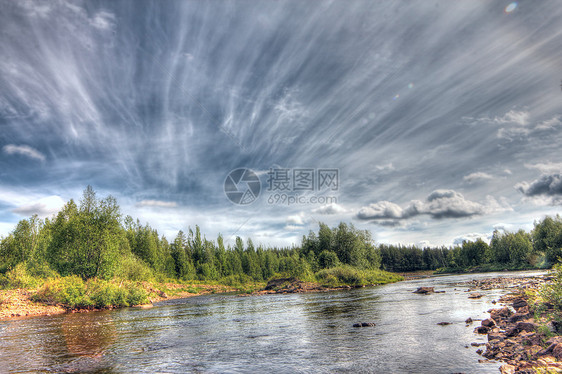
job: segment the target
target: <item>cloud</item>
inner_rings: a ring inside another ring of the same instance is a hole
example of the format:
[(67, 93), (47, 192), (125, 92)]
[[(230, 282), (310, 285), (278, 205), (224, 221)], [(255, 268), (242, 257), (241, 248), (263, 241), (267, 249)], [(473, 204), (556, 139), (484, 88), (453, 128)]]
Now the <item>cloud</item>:
[(501, 117), (495, 117), (491, 122), (498, 124), (513, 124), (521, 126), (524, 126), (529, 124), (530, 113), (526, 111), (521, 111), (511, 110)]
[[(486, 206), (476, 202), (466, 200), (462, 194), (453, 190), (435, 190), (426, 197), (425, 201), (414, 200), (404, 209), (397, 204), (387, 201), (382, 201), (374, 203), (360, 209), (356, 216), (360, 220), (388, 221), (394, 222), (400, 220), (408, 219), (420, 215), (428, 215), (434, 219), (460, 218), (467, 217), (489, 213), (495, 211), (510, 209), (504, 205), (503, 206), (490, 196), (488, 197)], [(389, 222), (385, 222), (385, 225), (389, 226)]]
[(463, 243), (465, 241), (469, 242), (473, 242), (479, 239), (481, 239), (486, 242), (490, 241), (491, 236), (489, 234), (473, 233), (468, 233), (457, 237), (453, 240), (453, 244), (455, 245), (459, 245)]
[(551, 196), (562, 195), (562, 174), (558, 174), (543, 175), (538, 179), (535, 180), (530, 183), (526, 182), (522, 182), (515, 185), (515, 188), (526, 196), (530, 197), (535, 196), (542, 195)]
[(464, 180), (469, 183), (473, 183), (481, 181), (493, 179), (493, 176), (487, 173), (481, 172), (476, 172), (467, 175), (463, 177), (463, 181)]
[(49, 196), (27, 204), (22, 205), (16, 208), (12, 209), (12, 212), (22, 216), (31, 216), (36, 214), (40, 217), (46, 217), (56, 213), (64, 206), (65, 202), (60, 196)]
[(525, 167), (531, 169), (536, 169), (545, 174), (554, 173), (562, 173), (562, 163), (558, 163), (546, 162), (544, 163), (528, 164), (524, 164)]
[(45, 161), (46, 157), (42, 153), (35, 149), (31, 147), (26, 145), (22, 145), (18, 146), (13, 144), (8, 144), (3, 147), (4, 154), (13, 155), (21, 155), (29, 158), (34, 159), (41, 161)]
[(286, 221), (287, 223), (287, 225), (304, 225), (304, 214), (302, 213), (300, 213), (296, 215), (289, 216)]
[(357, 218), (362, 220), (385, 219), (399, 219), (403, 218), (403, 212), (402, 208), (398, 205), (394, 203), (387, 201), (381, 201), (361, 208), (357, 214)]
[(392, 163), (387, 163), (389, 164), (384, 164), (376, 165), (375, 168), (379, 171), (390, 171), (395, 170), (395, 168)]
[(139, 207), (150, 207), (169, 208), (173, 208), (177, 206), (176, 202), (163, 201), (157, 200), (143, 200), (135, 204)]
[(329, 215), (345, 213), (347, 210), (340, 205), (336, 203), (332, 203), (332, 204), (325, 205), (320, 207), (313, 210), (312, 209), (312, 213), (319, 214)]

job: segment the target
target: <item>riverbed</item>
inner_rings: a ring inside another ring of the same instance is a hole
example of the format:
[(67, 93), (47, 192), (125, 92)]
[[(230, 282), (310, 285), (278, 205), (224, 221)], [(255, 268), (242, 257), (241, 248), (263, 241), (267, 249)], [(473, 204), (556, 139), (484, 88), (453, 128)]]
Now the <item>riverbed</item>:
[[(469, 280), (503, 276), (509, 277), (539, 274), (539, 271), (438, 276), (375, 287), (307, 294), (268, 295), (245, 297), (234, 295), (211, 295), (163, 302), (150, 309), (128, 308), (110, 311), (56, 315), (0, 322), (0, 372), (131, 373), (252, 373), (261, 372), (292, 373), (457, 373), (498, 373), (499, 362), (479, 362), (482, 358), (470, 343), (486, 343), (486, 336), (473, 334), (474, 325), (467, 326), (464, 321), (469, 317), (473, 319), (486, 318), (488, 309), (498, 306), (491, 302), (506, 292), (502, 290), (479, 291), (485, 296), (479, 299), (469, 299), (466, 286), (458, 285)], [(425, 295), (411, 293), (420, 286), (428, 286), (444, 292)], [(375, 323), (377, 326), (352, 327), (359, 322)], [(442, 327), (441, 322), (451, 323)]]

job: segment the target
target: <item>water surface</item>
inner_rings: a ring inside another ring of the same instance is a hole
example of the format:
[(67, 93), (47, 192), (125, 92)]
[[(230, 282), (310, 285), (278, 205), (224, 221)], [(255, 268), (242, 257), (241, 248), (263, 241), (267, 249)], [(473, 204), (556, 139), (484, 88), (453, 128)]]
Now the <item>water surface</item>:
[[(114, 311), (61, 315), (0, 322), (0, 372), (137, 373), (246, 373), (266, 372), (289, 373), (358, 373), (498, 373), (499, 362), (481, 363), (470, 342), (485, 342), (487, 337), (473, 333), (474, 325), (466, 326), (464, 322), (467, 318), (486, 318), (486, 311), (494, 306), (491, 302), (502, 294), (501, 290), (481, 291), (485, 296), (480, 299), (468, 299), (467, 286), (459, 286), (459, 282), (496, 276), (500, 274), (489, 273), (435, 277), (375, 287), (323, 293), (255, 296), (216, 295), (164, 302), (151, 309), (128, 308)], [(447, 292), (425, 296), (411, 293), (419, 286), (431, 286)], [(356, 328), (352, 325), (358, 322), (375, 322), (375, 327)], [(530, 272), (501, 273), (502, 276), (524, 275)], [(437, 322), (451, 322), (449, 326), (438, 326)]]

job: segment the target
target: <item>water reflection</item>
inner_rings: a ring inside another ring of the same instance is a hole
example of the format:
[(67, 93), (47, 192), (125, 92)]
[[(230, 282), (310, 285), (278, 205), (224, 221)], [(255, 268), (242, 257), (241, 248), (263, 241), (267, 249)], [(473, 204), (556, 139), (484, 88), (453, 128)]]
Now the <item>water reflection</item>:
[[(472, 333), (473, 327), (466, 327), (464, 321), (467, 317), (482, 318), (502, 291), (484, 291), (483, 299), (473, 300), (467, 298), (466, 288), (455, 285), (459, 282), (492, 275), (472, 275), (441, 277), (400, 283), (378, 287), (317, 294), (267, 295), (258, 297), (212, 296), (179, 301), (144, 310), (128, 309), (94, 313), (74, 314), (0, 322), (0, 372), (60, 372), (69, 373), (158, 372), (175, 373), (198, 372), (293, 372), (448, 373), (457, 372), (496, 373), (499, 365), (495, 362), (480, 364), (471, 342), (486, 340)], [(412, 294), (413, 290), (423, 285), (447, 292), (426, 296)], [(352, 327), (356, 322), (374, 322), (377, 326), (361, 328)], [(441, 321), (452, 322), (447, 326), (437, 326)]]

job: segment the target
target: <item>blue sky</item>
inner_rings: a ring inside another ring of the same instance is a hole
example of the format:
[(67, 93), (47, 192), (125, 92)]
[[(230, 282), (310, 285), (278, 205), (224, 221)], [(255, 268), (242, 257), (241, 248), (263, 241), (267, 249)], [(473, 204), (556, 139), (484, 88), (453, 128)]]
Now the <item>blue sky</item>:
[[(450, 245), (465, 238), (489, 237), (494, 229), (531, 229), (534, 220), (560, 212), (562, 197), (562, 90), (562, 47), (561, 8), (557, 1), (356, 1), (53, 1), (1, 1), (0, 21), (0, 235), (7, 235), (19, 220), (34, 214), (49, 218), (69, 199), (79, 200), (83, 189), (91, 184), (100, 196), (114, 195), (124, 212), (147, 222), (171, 239), (180, 231), (198, 225), (210, 239), (220, 233), (231, 242), (236, 234), (266, 245), (291, 245), (323, 221), (334, 226), (341, 220), (371, 231), (377, 242)], [(271, 169), (300, 170), (338, 169), (338, 190), (287, 191), (290, 196), (329, 198), (330, 203), (271, 204), (277, 191), (268, 191), (268, 173)], [(250, 205), (230, 203), (223, 190), (226, 176), (236, 168), (251, 168), (261, 180), (261, 195)]]

